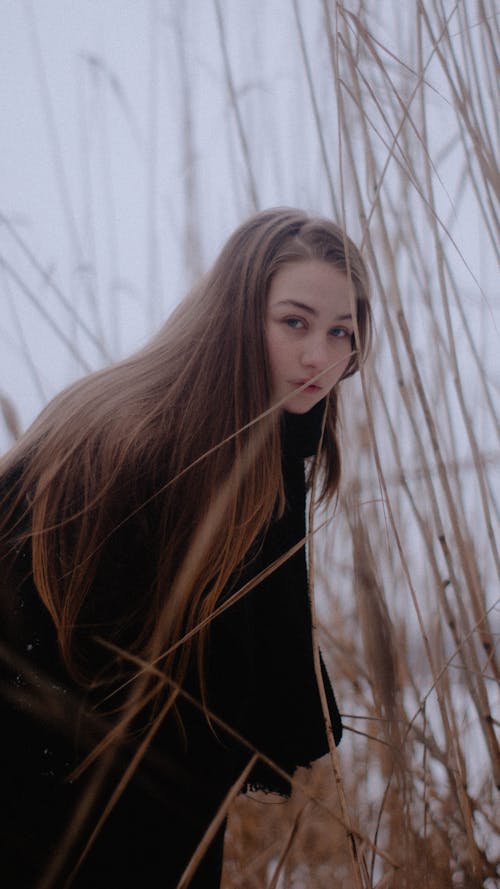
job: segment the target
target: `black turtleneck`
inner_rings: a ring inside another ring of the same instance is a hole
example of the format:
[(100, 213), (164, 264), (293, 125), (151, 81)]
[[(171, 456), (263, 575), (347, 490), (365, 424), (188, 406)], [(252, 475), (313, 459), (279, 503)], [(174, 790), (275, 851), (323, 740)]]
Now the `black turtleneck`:
[(282, 452), (285, 457), (292, 457), (304, 459), (315, 455), (320, 441), (325, 407), (325, 399), (321, 399), (311, 410), (304, 414), (292, 413), (287, 411), (283, 412), (281, 420), (281, 432)]

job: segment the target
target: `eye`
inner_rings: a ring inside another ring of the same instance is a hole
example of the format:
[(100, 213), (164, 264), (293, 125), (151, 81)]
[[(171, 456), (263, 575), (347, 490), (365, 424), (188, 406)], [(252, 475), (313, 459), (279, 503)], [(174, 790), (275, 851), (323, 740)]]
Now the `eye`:
[(301, 329), (305, 326), (303, 321), (301, 319), (295, 318), (286, 318), (285, 320), (285, 324), (292, 329)]
[(330, 335), (335, 338), (339, 338), (350, 337), (351, 333), (346, 328), (340, 327), (335, 327), (330, 330)]

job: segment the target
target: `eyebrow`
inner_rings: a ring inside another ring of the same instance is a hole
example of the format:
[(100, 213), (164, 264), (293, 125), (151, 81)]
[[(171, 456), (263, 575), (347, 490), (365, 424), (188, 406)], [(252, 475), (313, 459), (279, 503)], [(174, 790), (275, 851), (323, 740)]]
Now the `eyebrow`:
[[(310, 306), (301, 302), (291, 299), (283, 300), (276, 303), (275, 306), (284, 305), (291, 305), (298, 308), (315, 317), (319, 316), (317, 310)], [(352, 313), (341, 315), (336, 316), (335, 321), (347, 320), (352, 320)]]

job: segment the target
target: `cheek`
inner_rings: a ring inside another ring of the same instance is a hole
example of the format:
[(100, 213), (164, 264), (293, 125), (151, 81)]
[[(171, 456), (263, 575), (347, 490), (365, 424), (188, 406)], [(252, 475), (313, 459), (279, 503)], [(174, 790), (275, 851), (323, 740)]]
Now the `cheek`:
[(278, 371), (281, 364), (284, 349), (279, 334), (271, 327), (266, 334), (266, 341), (269, 366), (273, 375)]
[(352, 347), (350, 341), (347, 341), (345, 348), (343, 348), (338, 356), (339, 363), (336, 368), (336, 375), (337, 377), (336, 382), (338, 382), (344, 373), (348, 366), (352, 356)]
[(332, 362), (334, 365), (331, 369), (328, 381), (330, 389), (340, 380), (348, 365), (350, 360), (352, 351), (350, 342), (348, 339), (345, 344), (342, 341), (342, 345), (337, 347), (331, 357)]

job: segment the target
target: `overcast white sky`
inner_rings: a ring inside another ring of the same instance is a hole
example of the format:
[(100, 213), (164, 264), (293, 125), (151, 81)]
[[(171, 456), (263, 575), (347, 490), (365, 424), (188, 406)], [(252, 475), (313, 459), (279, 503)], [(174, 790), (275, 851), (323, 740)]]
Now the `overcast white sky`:
[[(206, 266), (232, 228), (252, 210), (246, 168), (227, 88), (216, 10), (213, 0), (152, 0), (2, 0), (0, 11), (0, 211), (11, 227), (0, 227), (0, 254), (7, 264), (0, 268), (0, 390), (16, 402), (25, 425), (48, 397), (84, 370), (32, 301), (36, 299), (93, 368), (106, 360), (71, 320), (49, 279), (96, 333), (102, 332), (109, 356), (121, 355), (143, 339), (183, 294), (195, 274)], [(229, 56), (245, 128), (260, 205), (293, 204), (331, 214), (291, 1), (285, 0), (220, 0)], [(453, 154), (441, 167), (437, 193), (463, 256), (453, 253), (480, 345), (491, 351), (497, 341), (498, 303), (494, 289), (495, 269), (472, 202), (462, 201), (453, 209), (460, 167)], [(298, 5), (309, 44), (324, 126), (336, 178), (336, 111), (320, 2), (301, 0)], [(407, 62), (412, 62), (412, 3), (383, 2), (369, 21), (374, 33)], [(427, 76), (439, 90), (428, 97), (436, 123), (436, 157), (447, 140), (450, 123), (449, 93), (435, 62)], [(348, 198), (346, 215), (354, 237), (360, 224)], [(23, 248), (28, 248), (48, 278), (37, 271)], [(0, 447), (7, 442), (1, 428)], [(485, 294), (473, 281), (476, 274)]]

